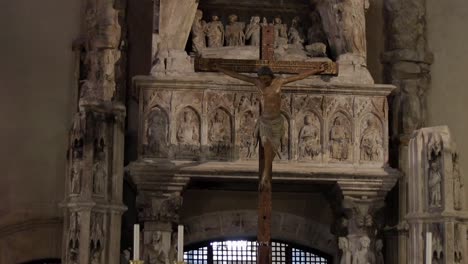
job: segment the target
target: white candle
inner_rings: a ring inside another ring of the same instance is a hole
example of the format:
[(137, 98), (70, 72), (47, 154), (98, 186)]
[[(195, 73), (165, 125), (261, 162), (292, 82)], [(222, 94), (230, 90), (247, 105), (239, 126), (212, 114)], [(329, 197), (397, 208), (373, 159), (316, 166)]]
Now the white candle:
[(432, 234), (431, 232), (427, 232), (426, 235), (426, 264), (432, 264)]
[(135, 224), (134, 227), (134, 237), (133, 260), (139, 260), (139, 253), (140, 235), (140, 229), (139, 224)]
[(178, 228), (178, 251), (177, 258), (178, 262), (183, 262), (184, 244), (184, 227), (183, 225), (179, 225)]

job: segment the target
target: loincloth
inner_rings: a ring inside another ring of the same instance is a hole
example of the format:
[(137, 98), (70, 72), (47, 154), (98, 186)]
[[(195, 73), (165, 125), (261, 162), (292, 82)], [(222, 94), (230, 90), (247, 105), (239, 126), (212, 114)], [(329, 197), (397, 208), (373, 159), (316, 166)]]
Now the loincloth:
[(255, 135), (257, 139), (261, 140), (263, 146), (268, 140), (272, 145), (273, 149), (276, 155), (281, 159), (280, 150), (281, 144), (281, 140), (284, 134), (284, 121), (282, 116), (278, 116), (277, 118), (271, 119), (264, 118), (260, 117), (257, 122), (255, 130)]

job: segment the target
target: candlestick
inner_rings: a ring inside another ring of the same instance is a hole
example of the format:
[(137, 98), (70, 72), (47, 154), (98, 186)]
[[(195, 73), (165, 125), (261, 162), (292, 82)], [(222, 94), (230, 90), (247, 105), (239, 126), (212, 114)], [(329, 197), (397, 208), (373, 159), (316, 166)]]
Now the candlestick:
[(179, 225), (178, 228), (178, 248), (177, 260), (179, 263), (183, 263), (184, 244), (184, 227), (183, 225)]
[(431, 232), (427, 232), (426, 235), (426, 264), (432, 264), (432, 234)]
[(135, 260), (139, 260), (139, 255), (140, 249), (139, 251), (140, 237), (140, 229), (139, 224), (135, 224), (134, 227), (134, 241), (133, 258)]

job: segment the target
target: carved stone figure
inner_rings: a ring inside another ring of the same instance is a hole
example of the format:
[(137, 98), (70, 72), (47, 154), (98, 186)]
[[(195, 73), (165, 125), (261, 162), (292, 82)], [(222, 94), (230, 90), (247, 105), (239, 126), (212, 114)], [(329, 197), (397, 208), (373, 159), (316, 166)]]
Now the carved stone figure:
[(334, 119), (333, 125), (330, 132), (330, 150), (331, 158), (336, 160), (343, 161), (348, 160), (349, 152), (349, 147), (351, 136), (349, 129), (346, 125), (346, 120), (344, 116), (339, 116)]
[(352, 264), (352, 253), (349, 247), (349, 243), (347, 238), (345, 237), (339, 237), (338, 242), (338, 246), (339, 248), (342, 252), (340, 260), (340, 264)]
[(118, 21), (118, 11), (112, 7), (113, 6), (109, 4), (104, 6), (102, 10), (100, 11), (98, 16), (99, 20), (98, 24), (96, 41), (97, 43), (97, 47), (104, 48), (116, 48), (120, 45), (121, 32), (121, 28)]
[(99, 195), (103, 194), (106, 176), (107, 174), (105, 167), (105, 161), (101, 160), (99, 160), (94, 164), (93, 171), (93, 193)]
[(368, 5), (368, 0), (351, 0), (347, 1), (342, 1), (338, 4), (342, 6), (342, 11), (341, 15), (342, 21), (342, 25), (341, 25), (346, 47), (346, 51), (365, 57), (367, 52), (366, 46), (365, 11), (366, 5)]
[(237, 133), (239, 133), (240, 143), (240, 154), (241, 158), (245, 158), (250, 159), (256, 157), (255, 145), (256, 139), (254, 135), (254, 130), (256, 121), (254, 115), (251, 111), (247, 111), (242, 113), (239, 126), (242, 129)]
[(288, 34), (287, 25), (282, 23), (282, 20), (280, 16), (276, 16), (274, 19), (274, 24), (273, 22), (275, 33), (275, 45), (274, 43), (275, 48), (282, 47), (288, 44)]
[(219, 21), (219, 17), (217, 15), (213, 15), (212, 17), (212, 21), (207, 24), (206, 29), (208, 41), (208, 47), (213, 48), (215, 48), (222, 47), (224, 43), (224, 27), (223, 22)]
[(100, 54), (99, 63), (102, 70), (102, 75), (99, 81), (103, 88), (103, 96), (107, 99), (111, 99), (114, 95), (116, 87), (115, 78), (115, 65), (120, 58), (121, 54), (120, 51), (112, 49), (104, 49)]
[(82, 173), (81, 162), (77, 160), (74, 160), (72, 166), (71, 170), (70, 183), (70, 192), (73, 194), (79, 194), (81, 191), (81, 179)]
[(298, 147), (299, 145), (299, 157), (302, 159), (313, 159), (318, 156), (321, 152), (320, 135), (320, 131), (318, 127), (314, 124), (314, 120), (312, 116), (306, 115), (304, 118), (304, 126), (300, 129)]
[(378, 161), (382, 159), (381, 155), (383, 146), (382, 133), (380, 127), (377, 122), (379, 122), (374, 118), (369, 118), (367, 121), (367, 128), (363, 132), (361, 139), (360, 150), (361, 148), (361, 161)]
[(152, 264), (164, 264), (169, 263), (168, 257), (163, 247), (162, 235), (161, 232), (157, 231), (152, 234), (152, 238), (150, 244), (145, 245), (144, 249), (144, 253), (143, 260), (145, 263)]
[(303, 49), (304, 45), (304, 39), (302, 31), (299, 24), (301, 19), (297, 16), (293, 18), (291, 26), (289, 29), (288, 36), (289, 44), (294, 48), (299, 49)]
[(360, 247), (360, 249), (354, 253), (353, 258), (352, 264), (368, 264), (375, 263), (375, 258), (371, 252), (369, 251), (370, 241), (369, 237), (365, 236), (364, 236), (359, 239)]
[(186, 145), (198, 145), (200, 141), (198, 140), (200, 139), (199, 134), (199, 127), (197, 117), (192, 116), (194, 115), (193, 111), (189, 110), (187, 110), (183, 112), (183, 116), (178, 127), (177, 132), (177, 139), (179, 143), (179, 144)]
[(459, 165), (459, 157), (458, 153), (454, 153), (452, 157), (453, 167), (453, 186), (454, 192), (453, 190), (454, 202), (454, 209), (457, 210), (462, 210), (463, 208), (462, 197), (463, 191), (463, 181)]
[(376, 254), (376, 264), (384, 264), (384, 257), (382, 252), (383, 246), (383, 241), (380, 239), (378, 239), (375, 244)]
[(245, 35), (246, 39), (246, 40), (250, 40), (250, 45), (253, 46), (260, 46), (261, 27), (260, 22), (260, 17), (258, 16), (253, 16), (251, 19), (250, 24), (247, 26)]
[(209, 125), (209, 129), (208, 138), (211, 144), (211, 151), (218, 155), (226, 155), (229, 148), (231, 144), (231, 126), (229, 117), (222, 109), (218, 109), (215, 113)]
[(157, 220), (158, 219), (162, 221), (168, 221), (177, 222), (179, 218), (179, 211), (181, 207), (182, 203), (182, 197), (179, 195), (175, 194), (170, 196), (166, 199), (162, 201), (160, 205), (155, 212), (158, 216)]
[(238, 16), (234, 14), (233, 14), (228, 17), (229, 23), (226, 27), (226, 42), (227, 46), (241, 46), (245, 45), (245, 36), (244, 32), (245, 24), (241, 22), (238, 22)]
[(422, 127), (423, 123), (422, 116), (422, 106), (421, 102), (419, 89), (417, 85), (413, 83), (406, 83), (402, 85), (401, 101), (400, 103), (402, 123), (402, 133), (409, 134), (418, 129)]
[(430, 161), (428, 187), (429, 185), (429, 205), (432, 207), (440, 207), (441, 205), (442, 200), (441, 187), (442, 177), (438, 160), (432, 160), (434, 161)]
[(310, 20), (311, 22), (311, 26), (308, 30), (307, 35), (308, 44), (310, 45), (316, 43), (321, 43), (325, 44), (328, 42), (327, 37), (323, 29), (322, 22), (320, 15), (317, 11), (312, 11), (309, 15)]
[(148, 118), (149, 119), (148, 123), (147, 134), (147, 144), (148, 142), (147, 152), (160, 157), (168, 155), (168, 133), (169, 129), (167, 117), (163, 111), (156, 107), (150, 114)]
[(196, 13), (194, 23), (193, 23), (191, 31), (192, 35), (192, 48), (193, 52), (198, 53), (200, 53), (205, 47), (206, 49), (206, 23), (203, 19), (202, 21), (203, 16), (203, 12), (201, 10), (197, 10)]

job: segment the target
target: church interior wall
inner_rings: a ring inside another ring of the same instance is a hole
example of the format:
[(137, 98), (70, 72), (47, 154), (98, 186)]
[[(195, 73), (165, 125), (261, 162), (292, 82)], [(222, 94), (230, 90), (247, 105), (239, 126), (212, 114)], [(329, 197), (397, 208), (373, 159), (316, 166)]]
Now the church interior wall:
[(468, 82), (468, 76), (466, 73), (466, 64), (468, 60), (468, 47), (466, 44), (468, 40), (468, 35), (462, 32), (466, 32), (466, 17), (468, 17), (468, 2), (461, 0), (449, 0), (445, 1), (427, 0), (428, 42), (429, 48), (434, 54), (434, 63), (432, 66), (432, 83), (428, 98), (428, 126), (448, 125), (457, 145), (457, 149), (460, 154), (461, 163), (461, 168), (465, 176), (465, 182), (468, 182), (468, 140), (466, 136), (468, 132), (468, 120), (466, 116), (468, 109), (467, 98), (468, 100), (468, 90), (466, 86)]
[(68, 132), (75, 106), (76, 90), (74, 71), (74, 56), (71, 45), (78, 34), (80, 15), (80, 0), (63, 1), (59, 0), (29, 1), (25, 0), (17, 1), (2, 1), (0, 5), (1, 50), (0, 83), (0, 119), (4, 121), (0, 132), (1, 144), (0, 159), (2, 163), (2, 174), (0, 178), (0, 190), (2, 202), (0, 206), (0, 264), (8, 264), (37, 259), (61, 257), (62, 212), (58, 205), (64, 197), (66, 155)]

